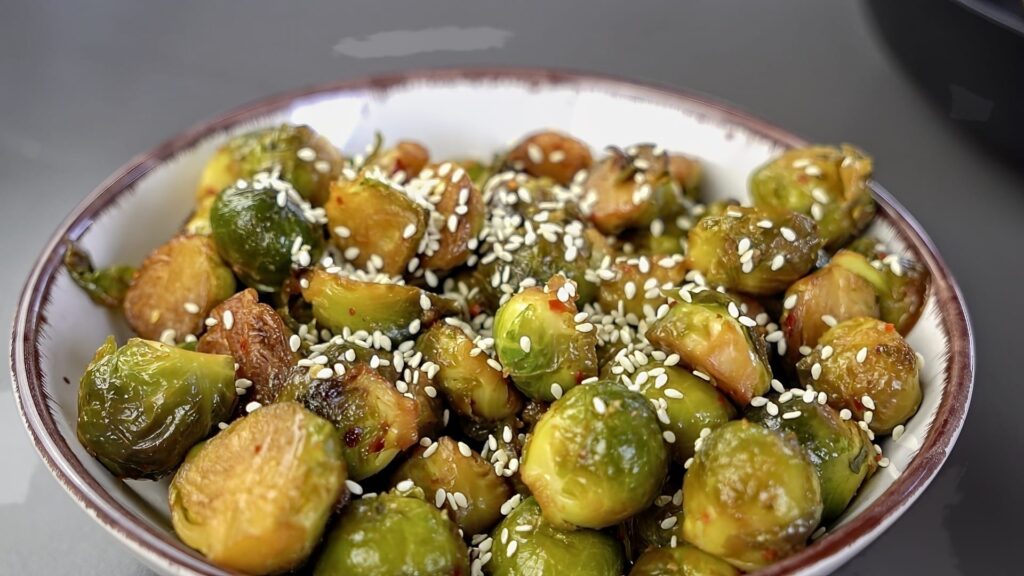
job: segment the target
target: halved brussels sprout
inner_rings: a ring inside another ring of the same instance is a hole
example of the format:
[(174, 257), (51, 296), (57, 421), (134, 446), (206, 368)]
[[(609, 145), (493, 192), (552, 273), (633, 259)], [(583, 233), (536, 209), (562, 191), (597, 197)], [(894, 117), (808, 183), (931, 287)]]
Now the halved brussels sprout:
[(289, 341), (292, 334), (275, 310), (268, 305), (260, 303), (255, 289), (247, 289), (226, 300), (214, 309), (210, 315), (216, 322), (199, 340), (197, 348), (199, 352), (232, 356), (238, 366), (236, 376), (252, 382), (252, 391), (246, 397), (266, 405), (274, 401), (290, 370), (298, 359), (298, 355), (291, 350)]
[(785, 293), (783, 313), (780, 318), (780, 324), (786, 339), (789, 358), (795, 363), (801, 357), (800, 348), (815, 346), (831, 324), (851, 318), (863, 316), (879, 317), (878, 299), (875, 290), (871, 284), (856, 274), (840, 266), (829, 265), (795, 282)]
[(522, 501), (493, 531), (489, 553), (491, 558), (483, 567), (491, 576), (528, 576), (554, 574), (562, 576), (619, 576), (624, 573), (626, 561), (621, 544), (612, 536), (600, 531), (588, 529), (564, 530), (557, 528), (545, 519), (536, 500), (531, 497)]
[(740, 571), (721, 559), (706, 553), (695, 547), (683, 544), (677, 547), (669, 547), (653, 548), (647, 551), (638, 558), (628, 576), (740, 576)]
[(745, 417), (773, 431), (792, 432), (807, 452), (818, 474), (823, 500), (822, 522), (827, 522), (838, 518), (847, 507), (866, 478), (870, 477), (876, 467), (876, 454), (869, 438), (854, 422), (842, 420), (837, 411), (826, 405), (819, 404), (815, 401), (805, 402), (798, 397), (781, 404), (778, 397), (771, 398), (780, 409), (774, 415), (768, 412), (767, 405), (758, 408), (750, 407)]
[(778, 293), (803, 276), (814, 266), (821, 243), (814, 221), (809, 217), (787, 210), (729, 207), (722, 216), (705, 216), (689, 231), (687, 261), (691, 267), (701, 271), (709, 284), (756, 295), (768, 295)]
[(527, 136), (509, 151), (507, 160), (509, 164), (537, 177), (549, 177), (564, 186), (571, 182), (576, 173), (589, 167), (592, 162), (590, 151), (586, 144), (568, 135), (555, 131), (541, 131)]
[(278, 126), (260, 129), (233, 138), (220, 148), (208, 162), (203, 171), (197, 193), (197, 200), (214, 196), (240, 179), (248, 179), (260, 172), (278, 170), (282, 179), (292, 184), (300, 195), (315, 205), (321, 205), (327, 200), (329, 183), (338, 177), (342, 163), (341, 156), (329, 141), (306, 125), (295, 126), (283, 124)]
[(236, 399), (233, 363), (229, 356), (196, 353), (160, 343), (133, 338), (119, 349), (111, 335), (97, 351), (79, 383), (77, 435), (83, 446), (117, 477), (157, 479), (171, 472), (184, 458), (188, 450), (231, 414)]
[(241, 181), (218, 195), (211, 209), (210, 220), (213, 238), (221, 255), (244, 283), (258, 290), (268, 292), (277, 291), (290, 274), (294, 262), (303, 267), (317, 260), (323, 247), (323, 236), (320, 227), (312, 221), (306, 207), (299, 204), (290, 185), (262, 172), (250, 182)]
[(683, 506), (685, 513), (680, 535), (687, 541), (743, 570), (751, 571), (777, 561), (802, 549), (821, 519), (822, 499), (818, 476), (803, 448), (791, 434), (784, 435), (744, 420), (729, 422), (706, 437), (684, 479), (683, 486)]
[(343, 510), (339, 519), (327, 536), (324, 547), (313, 572), (317, 576), (408, 576), (431, 575), (470, 575), (467, 547), (460, 537), (457, 526), (442, 513), (416, 494), (405, 496), (389, 493), (376, 496), (353, 501)]
[(345, 371), (343, 376), (333, 376), (329, 379), (292, 379), (278, 395), (278, 402), (297, 401), (318, 415), (330, 421), (337, 427), (342, 443), (342, 453), (347, 464), (349, 476), (355, 480), (362, 480), (382, 470), (401, 452), (417, 442), (417, 402), (398, 392), (393, 384), (367, 365), (359, 364)]
[(687, 292), (689, 299), (676, 302), (665, 316), (653, 323), (647, 332), (647, 337), (653, 345), (667, 352), (678, 354), (686, 364), (713, 378), (721, 389), (741, 406), (747, 405), (752, 397), (762, 395), (769, 389), (772, 375), (768, 362), (766, 344), (762, 335), (753, 329), (755, 324), (749, 317), (741, 315), (736, 300), (722, 293), (710, 289), (694, 293)]
[(497, 355), (506, 372), (511, 376), (516, 387), (529, 397), (536, 400), (552, 401), (587, 378), (597, 375), (598, 367), (596, 353), (597, 339), (591, 324), (576, 321), (575, 284), (559, 275), (552, 278), (544, 288), (536, 287), (528, 288), (517, 294), (500, 307), (494, 317), (493, 330)]
[(232, 295), (235, 288), (234, 276), (218, 255), (215, 244), (205, 236), (180, 236), (152, 251), (136, 274), (124, 295), (124, 313), (129, 324), (143, 339), (158, 340), (169, 329), (179, 338), (201, 332), (204, 320), (212, 308)]
[(442, 317), (458, 313), (457, 303), (412, 286), (398, 284), (369, 282), (328, 273), (318, 268), (307, 276), (308, 284), (302, 291), (304, 299), (312, 305), (313, 315), (321, 326), (338, 333), (347, 327), (353, 331), (364, 330), (370, 333), (378, 330), (395, 342), (402, 342)]
[(136, 270), (130, 266), (118, 265), (100, 269), (95, 269), (89, 254), (73, 242), (68, 241), (66, 245), (63, 261), (64, 265), (72, 279), (90, 298), (94, 303), (111, 308), (120, 308)]
[(435, 502), (448, 511), (449, 517), (453, 518), (465, 534), (478, 534), (490, 529), (501, 517), (501, 507), (513, 494), (506, 480), (496, 474), (492, 466), (477, 453), (464, 444), (446, 436), (438, 439), (434, 444), (414, 450), (392, 475), (392, 486), (409, 479), (428, 495), (435, 497)]
[(343, 493), (346, 477), (345, 463), (340, 453), (340, 443), (333, 426), (295, 403), (283, 403), (262, 407), (236, 422), (210, 440), (192, 450), (170, 484), (169, 499), (173, 527), (182, 541), (201, 552), (213, 563), (221, 567), (253, 574), (275, 574), (295, 568), (308, 557), (319, 540), (330, 515)]
[(798, 363), (797, 368), (801, 383), (825, 392), (829, 396), (828, 403), (837, 410), (848, 409), (859, 419), (865, 420), (875, 434), (888, 434), (896, 426), (904, 423), (916, 413), (922, 399), (917, 356), (893, 325), (873, 318), (860, 317), (841, 322), (824, 334), (819, 341), (820, 346)]
[(478, 349), (474, 356), (476, 346), (461, 328), (441, 322), (434, 325), (417, 340), (417, 349), (424, 354), (424, 358), (439, 366), (435, 381), (452, 407), (459, 415), (480, 423), (493, 423), (514, 417), (523, 406), (522, 396), (506, 379), (503, 374), (488, 363), (489, 356)]
[(871, 261), (861, 254), (850, 250), (840, 250), (832, 259), (831, 263), (849, 270), (871, 283), (875, 288), (878, 295), (880, 319), (895, 325), (898, 331), (904, 335), (908, 334), (919, 318), (926, 302), (930, 279), (927, 269), (918, 262), (893, 254), (889, 255), (880, 254), (878, 259)]
[(617, 523), (647, 508), (658, 494), (666, 475), (668, 456), (654, 410), (643, 396), (613, 382), (602, 381), (573, 388), (552, 406), (536, 426), (526, 445), (520, 472), (521, 478), (537, 499), (548, 521), (559, 527), (603, 528)]
[[(447, 271), (462, 265), (468, 260), (471, 252), (469, 245), (479, 236), (484, 224), (486, 213), (482, 195), (465, 170), (451, 163), (444, 163), (438, 171), (440, 178), (434, 189), (436, 215), (443, 223), (439, 231), (436, 248), (427, 252), (421, 264), (424, 269), (439, 271)], [(443, 175), (439, 174), (445, 166), (451, 168)]]
[(661, 290), (677, 287), (683, 282), (687, 268), (682, 259), (664, 255), (653, 255), (628, 258), (624, 257), (617, 259), (610, 267), (610, 273), (599, 272), (600, 281), (598, 296), (598, 301), (604, 310), (619, 310), (625, 315), (633, 315), (637, 320), (655, 316), (653, 312), (668, 300)]
[(830, 146), (817, 146), (791, 149), (757, 169), (751, 176), (750, 191), (753, 202), (758, 207), (784, 208), (810, 216), (816, 221), (826, 249), (835, 251), (863, 230), (872, 219), (876, 209), (871, 191), (867, 184), (872, 172), (872, 159), (848, 144), (838, 148)]
[(583, 186), (592, 199), (590, 218), (598, 229), (605, 234), (617, 234), (628, 228), (649, 226), (655, 218), (674, 218), (683, 209), (683, 195), (681, 186), (672, 177), (667, 168), (667, 156), (661, 155), (653, 160), (637, 148), (635, 155), (611, 147), (607, 156), (593, 165)]
[(406, 140), (402, 140), (395, 143), (393, 147), (382, 150), (368, 160), (368, 164), (381, 168), (389, 177), (404, 176), (404, 178), (397, 178), (402, 182), (418, 175), (427, 165), (429, 161), (429, 152), (427, 148), (418, 142)]

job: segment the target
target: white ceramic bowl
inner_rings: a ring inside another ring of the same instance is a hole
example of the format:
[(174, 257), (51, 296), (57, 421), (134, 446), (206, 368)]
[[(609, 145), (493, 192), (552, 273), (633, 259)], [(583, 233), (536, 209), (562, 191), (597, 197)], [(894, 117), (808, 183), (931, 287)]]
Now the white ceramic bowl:
[[(423, 141), (437, 158), (475, 153), (485, 157), (528, 132), (544, 127), (564, 130), (596, 148), (647, 141), (700, 158), (706, 167), (706, 196), (747, 198), (747, 177), (756, 166), (787, 147), (804, 143), (798, 138), (745, 115), (685, 94), (606, 78), (536, 70), (451, 70), (413, 73), (345, 82), (282, 95), (245, 107), (191, 129), (130, 162), (88, 196), (54, 234), (27, 281), (13, 325), (10, 363), (22, 417), (35, 445), (50, 470), (79, 505), (154, 568), (166, 574), (225, 574), (179, 541), (170, 527), (165, 482), (118, 481), (83, 450), (75, 436), (77, 382), (94, 351), (109, 333), (123, 340), (131, 333), (121, 317), (92, 304), (60, 266), (66, 240), (80, 242), (99, 264), (140, 262), (148, 252), (172, 236), (191, 211), (195, 186), (205, 159), (232, 134), (284, 121), (309, 124), (348, 153), (361, 151), (378, 130), (389, 140), (406, 137)], [(938, 472), (958, 436), (969, 402), (973, 378), (973, 342), (962, 297), (940, 256), (918, 224), (878, 185), (872, 187), (881, 209), (871, 232), (912, 254), (929, 268), (933, 281), (926, 309), (907, 340), (927, 361), (921, 376), (925, 400), (900, 441), (885, 440), (883, 447), (893, 464), (872, 477), (841, 519), (807, 549), (762, 571), (766, 574), (820, 574), (832, 571), (876, 538), (912, 504)], [(899, 159), (877, 158), (879, 164)]]

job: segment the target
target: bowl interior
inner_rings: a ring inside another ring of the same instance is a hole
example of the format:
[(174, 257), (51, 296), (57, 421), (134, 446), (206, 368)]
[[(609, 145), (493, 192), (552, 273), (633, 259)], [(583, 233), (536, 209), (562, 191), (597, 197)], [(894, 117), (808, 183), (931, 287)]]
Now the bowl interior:
[[(141, 262), (148, 252), (171, 237), (189, 215), (201, 167), (218, 145), (233, 134), (284, 121), (309, 124), (349, 155), (362, 151), (378, 130), (389, 141), (410, 137), (426, 144), (435, 158), (475, 155), (485, 158), (533, 129), (554, 128), (573, 134), (599, 152), (605, 145), (650, 142), (700, 158), (707, 168), (705, 194), (709, 199), (730, 198), (747, 199), (746, 178), (755, 167), (798, 139), (711, 106), (660, 91), (597, 79), (549, 82), (513, 77), (455, 77), (442, 75), (317, 92), (256, 106), (170, 143), (101, 189), (66, 224), (65, 232), (90, 251), (98, 265)], [(111, 333), (122, 343), (131, 333), (122, 317), (92, 304), (61, 268), (52, 265), (52, 256), (37, 269), (17, 317), (13, 365), (29, 425), (51, 468), (75, 497), (111, 529), (145, 549), (178, 547), (192, 570), (217, 573), (172, 536), (164, 482), (118, 481), (83, 450), (75, 436), (77, 381), (99, 344)], [(949, 365), (949, 331), (933, 289), (922, 318), (907, 340), (926, 360), (921, 376), (925, 401), (899, 441), (887, 439), (881, 445), (893, 464), (875, 474), (831, 532), (848, 523), (894, 484), (925, 442), (947, 389)], [(898, 220), (897, 211), (883, 199), (882, 214), (873, 225), (872, 232), (896, 248), (913, 251), (928, 244)], [(834, 567), (835, 559), (807, 559), (802, 568), (814, 571)], [(861, 531), (855, 540), (841, 546), (849, 552), (861, 548), (873, 535)], [(19, 346), (18, 329), (27, 327), (22, 339), (35, 345)], [(167, 554), (147, 554), (153, 562)], [(110, 501), (96, 503), (97, 493)], [(914, 487), (923, 488), (930, 475)], [(876, 536), (884, 525), (870, 529)]]

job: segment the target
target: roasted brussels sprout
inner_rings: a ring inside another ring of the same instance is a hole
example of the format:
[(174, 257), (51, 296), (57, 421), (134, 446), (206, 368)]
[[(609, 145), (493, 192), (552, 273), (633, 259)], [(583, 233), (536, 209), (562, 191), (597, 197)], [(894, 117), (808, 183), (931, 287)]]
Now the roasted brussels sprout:
[(432, 575), (470, 575), (468, 551), (458, 532), (457, 526), (441, 512), (416, 495), (405, 496), (388, 493), (353, 501), (345, 508), (333, 529), (327, 535), (325, 545), (313, 573), (317, 576), (409, 576)]
[(577, 172), (588, 168), (592, 162), (590, 151), (586, 144), (568, 135), (554, 131), (542, 131), (527, 136), (509, 151), (507, 160), (513, 167), (517, 167), (536, 177), (549, 177), (564, 186), (570, 184)]
[(667, 161), (663, 154), (656, 163), (640, 156), (638, 149), (634, 155), (611, 147), (607, 156), (593, 165), (583, 186), (590, 198), (590, 218), (598, 229), (605, 234), (617, 234), (625, 229), (648, 226), (655, 218), (672, 218), (682, 211), (683, 197), (681, 186), (671, 177), (665, 166)]
[(796, 362), (801, 356), (801, 348), (815, 346), (823, 333), (829, 329), (830, 325), (851, 318), (863, 316), (878, 317), (879, 313), (878, 298), (872, 285), (861, 277), (841, 266), (829, 265), (795, 282), (786, 292), (783, 302), (784, 309), (779, 321), (786, 339), (788, 354), (791, 361)]
[(821, 519), (822, 499), (818, 476), (803, 448), (792, 435), (780, 434), (743, 419), (725, 424), (706, 437), (684, 479), (683, 488), (683, 506), (685, 513), (680, 535), (687, 541), (743, 570), (754, 570), (801, 550)]
[(853, 147), (844, 144), (839, 148), (828, 146), (815, 146), (789, 150), (756, 170), (751, 176), (750, 191), (755, 206), (766, 208), (783, 208), (811, 216), (816, 222), (826, 250), (835, 251), (863, 230), (872, 219), (876, 209), (871, 191), (867, 184), (872, 172), (872, 159)]
[(179, 537), (188, 545), (200, 551), (213, 563), (224, 568), (255, 574), (275, 574), (295, 568), (308, 557), (319, 540), (329, 517), (344, 490), (346, 471), (339, 440), (332, 425), (294, 403), (282, 403), (264, 407), (235, 422), (212, 439), (195, 447), (173, 478), (169, 491), (172, 524)]
[(211, 209), (210, 219), (213, 238), (220, 253), (243, 282), (257, 290), (270, 292), (279, 289), (290, 274), (293, 264), (303, 267), (308, 266), (318, 258), (323, 246), (323, 236), (308, 206), (303, 204), (289, 184), (265, 173), (260, 173), (250, 182), (241, 182), (224, 190), (216, 199)]
[(520, 471), (521, 477), (538, 501), (548, 522), (560, 527), (603, 528), (617, 523), (649, 507), (657, 495), (665, 478), (668, 458), (654, 410), (643, 396), (612, 382), (600, 382), (575, 387), (551, 407), (536, 426), (526, 445)]
[(675, 547), (654, 548), (647, 551), (637, 559), (629, 576), (740, 576), (740, 572), (728, 563), (695, 547), (686, 544)]
[(405, 194), (384, 181), (372, 178), (361, 178), (355, 181), (340, 180), (332, 184), (330, 198), (325, 207), (332, 241), (343, 253), (346, 259), (358, 267), (365, 268), (372, 263), (375, 270), (393, 277), (404, 273), (409, 262), (415, 256), (427, 227), (428, 212)]
[(204, 319), (211, 309), (234, 293), (235, 279), (218, 255), (214, 244), (209, 238), (202, 236), (179, 236), (158, 248), (149, 255), (134, 277), (124, 296), (124, 313), (129, 324), (139, 336), (152, 340), (161, 339), (166, 330), (173, 330), (173, 337), (182, 338), (186, 335), (201, 333)]
[(490, 529), (501, 517), (501, 507), (512, 495), (512, 491), (505, 479), (497, 475), (491, 465), (477, 453), (464, 444), (446, 436), (426, 447), (420, 447), (413, 451), (406, 460), (392, 475), (392, 484), (396, 485), (406, 480), (410, 480), (427, 494), (435, 496), (435, 504), (446, 509), (465, 534), (478, 534)]
[(157, 479), (171, 472), (184, 458), (188, 450), (231, 414), (236, 398), (233, 364), (230, 357), (196, 353), (160, 343), (133, 338), (118, 350), (114, 337), (109, 337), (95, 354), (80, 382), (78, 400), (77, 435), (83, 446), (117, 477)]
[(69, 241), (66, 245), (64, 257), (64, 265), (73, 281), (97, 304), (111, 308), (120, 308), (135, 272), (131, 266), (119, 265), (101, 269), (95, 269), (90, 255), (73, 242)]
[(828, 522), (837, 518), (845, 510), (865, 479), (873, 473), (876, 467), (876, 454), (868, 437), (854, 422), (841, 419), (837, 411), (826, 405), (819, 404), (815, 401), (806, 402), (798, 397), (783, 403), (778, 396), (772, 398), (779, 408), (774, 415), (767, 410), (767, 404), (760, 407), (749, 407), (746, 418), (773, 431), (792, 432), (807, 452), (818, 474), (823, 500), (822, 522)]
[(347, 327), (353, 331), (364, 330), (370, 333), (379, 331), (396, 342), (400, 342), (428, 327), (441, 317), (455, 314), (458, 310), (457, 303), (412, 286), (398, 284), (369, 282), (327, 273), (317, 268), (307, 276), (308, 284), (302, 291), (304, 299), (312, 305), (314, 316), (321, 326), (338, 333)]
[(722, 285), (729, 289), (756, 295), (768, 295), (778, 293), (803, 276), (814, 266), (821, 243), (814, 221), (809, 217), (787, 210), (729, 207), (722, 216), (705, 216), (689, 231), (687, 261), (690, 267), (700, 270), (710, 285)]
[(392, 147), (381, 151), (368, 160), (368, 164), (379, 167), (389, 176), (400, 181), (404, 181), (416, 176), (426, 167), (429, 160), (429, 152), (426, 147), (416, 141), (400, 140)]
[(611, 266), (609, 272), (600, 271), (598, 274), (601, 279), (599, 286), (598, 301), (604, 310), (618, 310), (628, 317), (631, 315), (636, 318), (635, 323), (644, 318), (654, 318), (656, 309), (669, 300), (661, 291), (677, 287), (683, 282), (687, 269), (681, 257), (675, 257), (664, 255), (652, 255), (629, 258), (620, 256)]
[(557, 574), (561, 576), (619, 576), (624, 573), (626, 562), (621, 545), (615, 538), (603, 532), (589, 529), (561, 530), (547, 521), (535, 499), (527, 497), (491, 532), (490, 559), (484, 567), (488, 574), (495, 576), (529, 576), (545, 574)]
[(208, 162), (203, 171), (197, 193), (197, 200), (216, 195), (240, 179), (248, 179), (260, 172), (278, 171), (281, 178), (291, 183), (300, 195), (315, 205), (321, 205), (327, 200), (329, 183), (338, 177), (342, 162), (341, 156), (331, 143), (307, 126), (282, 125), (260, 129), (233, 138), (220, 148)]
[(197, 348), (199, 352), (232, 356), (237, 366), (236, 375), (252, 383), (251, 393), (246, 397), (267, 405), (274, 401), (290, 370), (298, 359), (298, 355), (292, 351), (290, 344), (291, 331), (287, 328), (279, 315), (270, 306), (260, 303), (255, 290), (247, 289), (223, 302), (209, 315), (217, 322), (200, 338)]
[(590, 324), (576, 321), (575, 284), (559, 275), (552, 278), (544, 288), (534, 287), (525, 289), (500, 307), (494, 317), (493, 330), (497, 355), (516, 387), (529, 397), (536, 400), (552, 401), (587, 378), (597, 375), (598, 367), (596, 353), (597, 339)]
[(482, 196), (464, 169), (451, 163), (444, 163), (437, 170), (438, 182), (433, 189), (431, 199), (435, 209), (434, 217), (443, 223), (439, 231), (439, 236), (435, 239), (436, 245), (431, 245), (425, 253), (421, 264), (424, 269), (439, 271), (448, 271), (466, 263), (470, 255), (470, 244), (476, 240), (483, 227), (485, 219), (485, 208)]
[(875, 434), (888, 434), (896, 426), (904, 423), (915, 414), (922, 400), (917, 356), (893, 325), (873, 318), (860, 317), (841, 322), (824, 334), (819, 341), (820, 346), (796, 365), (802, 384), (824, 392), (828, 395), (828, 403), (837, 410), (848, 409), (859, 419), (864, 420)]
[(382, 470), (402, 451), (413, 445), (417, 440), (417, 418), (418, 406), (416, 401), (399, 393), (394, 385), (367, 365), (360, 364), (348, 370), (341, 376), (334, 375), (327, 379), (290, 380), (278, 396), (279, 401), (297, 401), (318, 415), (329, 420), (337, 427), (342, 443), (342, 453), (346, 462), (349, 476), (355, 480), (362, 480)]
[(762, 335), (753, 329), (756, 324), (752, 319), (741, 314), (735, 300), (717, 291), (704, 290), (699, 292), (680, 292), (684, 299), (677, 302), (666, 315), (652, 324), (647, 333), (647, 337), (653, 345), (667, 352), (678, 354), (686, 364), (713, 378), (721, 389), (741, 406), (745, 406), (752, 397), (762, 395), (769, 389), (772, 375), (768, 362), (766, 344)]
[(904, 335), (908, 334), (919, 318), (926, 302), (930, 280), (930, 276), (926, 268), (917, 262), (894, 254), (885, 255), (879, 254), (880, 258), (870, 261), (860, 253), (848, 250), (840, 250), (832, 259), (832, 265), (843, 267), (871, 283), (875, 288), (878, 295), (879, 311), (879, 318), (894, 325), (899, 332)]
[(496, 369), (488, 363), (489, 356), (481, 352), (461, 328), (441, 322), (433, 325), (417, 342), (417, 349), (424, 354), (424, 358), (439, 366), (435, 379), (451, 406), (459, 415), (481, 423), (493, 423), (514, 417), (523, 407), (522, 395), (506, 380), (501, 370)]

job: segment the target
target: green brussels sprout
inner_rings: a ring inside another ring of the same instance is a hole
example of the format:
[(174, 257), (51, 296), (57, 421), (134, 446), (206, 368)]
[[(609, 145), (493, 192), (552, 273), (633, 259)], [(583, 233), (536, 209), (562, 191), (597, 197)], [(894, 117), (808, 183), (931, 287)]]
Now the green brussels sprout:
[(370, 477), (383, 469), (401, 452), (417, 442), (417, 402), (399, 393), (393, 384), (367, 365), (359, 364), (340, 376), (335, 375), (328, 379), (294, 379), (288, 382), (277, 397), (280, 402), (295, 401), (334, 424), (342, 440), (342, 453), (346, 462), (349, 476), (358, 481)]
[(96, 270), (89, 254), (73, 242), (69, 241), (66, 245), (63, 261), (64, 265), (72, 279), (90, 298), (96, 304), (111, 308), (120, 308), (135, 272), (134, 267), (123, 265), (118, 265)]
[(600, 531), (588, 529), (563, 530), (550, 523), (543, 514), (535, 498), (526, 498), (492, 531), (489, 558), (483, 567), (491, 576), (530, 576), (544, 574), (557, 574), (561, 576), (619, 576), (624, 573), (626, 561), (621, 544), (612, 536)]
[(449, 517), (456, 521), (465, 534), (479, 534), (493, 527), (501, 517), (501, 507), (513, 494), (507, 480), (497, 475), (491, 465), (477, 453), (464, 444), (446, 436), (426, 447), (422, 446), (411, 452), (409, 456), (392, 475), (392, 487), (408, 479), (427, 494), (435, 496), (435, 504), (447, 510)]
[(426, 252), (421, 264), (423, 269), (439, 271), (451, 270), (467, 262), (471, 253), (470, 244), (476, 242), (484, 225), (486, 211), (482, 195), (464, 169), (451, 163), (444, 163), (437, 170), (438, 181), (433, 192), (437, 196), (431, 198), (435, 211), (434, 218), (443, 223), (438, 232), (437, 245)]
[(780, 409), (773, 415), (767, 411), (767, 406), (749, 408), (744, 417), (773, 431), (792, 432), (807, 452), (818, 474), (823, 500), (822, 522), (829, 522), (839, 517), (849, 504), (866, 478), (870, 477), (876, 467), (876, 453), (867, 434), (851, 421), (841, 419), (837, 411), (826, 405), (794, 399), (784, 403), (777, 397), (772, 397)]
[(195, 447), (175, 475), (168, 490), (173, 528), (184, 543), (200, 551), (216, 566), (252, 574), (276, 574), (297, 567), (308, 557), (320, 539), (330, 515), (344, 490), (346, 470), (336, 432), (331, 424), (294, 403), (281, 403), (260, 408), (238, 420), (210, 440)]
[(669, 300), (661, 291), (680, 286), (688, 270), (681, 257), (674, 257), (663, 255), (634, 257), (619, 257), (607, 268), (610, 272), (599, 271), (600, 282), (598, 296), (598, 301), (604, 310), (616, 310), (620, 312), (635, 324), (645, 318), (653, 319), (657, 309)]
[(439, 366), (435, 379), (437, 384), (454, 410), (461, 416), (479, 423), (492, 423), (512, 418), (522, 409), (523, 399), (517, 390), (508, 382), (503, 374), (488, 363), (489, 356), (481, 352), (460, 327), (441, 322), (435, 324), (417, 340), (417, 349), (423, 353), (425, 359)]
[(841, 322), (824, 334), (819, 341), (819, 346), (797, 364), (797, 372), (803, 385), (825, 392), (828, 396), (828, 403), (837, 410), (848, 409), (859, 419), (864, 420), (875, 434), (888, 434), (896, 426), (905, 423), (919, 408), (922, 397), (917, 356), (893, 325), (873, 318), (861, 317)]
[(290, 182), (302, 197), (317, 206), (324, 204), (328, 196), (329, 184), (341, 173), (342, 157), (329, 141), (306, 125), (295, 126), (283, 124), (278, 126), (260, 129), (232, 138), (213, 155), (204, 168), (197, 191), (197, 200), (214, 196), (240, 179), (248, 179), (260, 172), (278, 171), (282, 179)]
[(293, 264), (304, 267), (317, 259), (323, 247), (323, 234), (307, 206), (294, 196), (294, 191), (289, 184), (265, 173), (259, 173), (250, 182), (242, 181), (220, 193), (212, 205), (210, 219), (212, 236), (221, 254), (241, 280), (250, 286), (264, 292), (276, 291), (290, 275)]
[(527, 136), (508, 152), (507, 162), (512, 166), (525, 171), (533, 176), (550, 178), (564, 186), (570, 184), (577, 173), (588, 168), (593, 161), (587, 144), (566, 134), (554, 131), (542, 131)]
[(652, 160), (645, 151), (632, 146), (625, 152), (615, 148), (609, 149), (609, 155), (593, 165), (583, 186), (588, 192), (591, 222), (604, 234), (617, 234), (628, 228), (648, 227), (656, 218), (673, 218), (683, 210), (683, 195), (681, 186), (672, 177), (667, 168), (667, 158), (664, 154)]
[(894, 254), (878, 254), (878, 258), (871, 260), (861, 254), (851, 250), (839, 250), (832, 259), (832, 264), (843, 267), (871, 283), (875, 287), (878, 297), (880, 319), (894, 325), (902, 335), (908, 334), (920, 317), (925, 305), (930, 282), (930, 276), (926, 268), (917, 262)]
[(720, 216), (705, 216), (689, 231), (687, 261), (689, 266), (701, 271), (710, 285), (723, 285), (728, 289), (755, 295), (768, 295), (778, 293), (803, 276), (814, 266), (821, 243), (815, 223), (811, 218), (788, 210), (730, 207)]
[(728, 563), (697, 548), (689, 545), (683, 545), (676, 547), (651, 548), (639, 557), (628, 576), (740, 576), (740, 572)]
[(603, 528), (617, 523), (649, 507), (658, 494), (666, 475), (668, 456), (654, 410), (643, 396), (609, 381), (599, 382), (575, 387), (551, 407), (536, 426), (526, 445), (519, 474), (538, 501), (548, 521), (559, 527)]
[(552, 278), (545, 288), (531, 287), (514, 296), (499, 308), (494, 318), (493, 331), (497, 356), (518, 389), (532, 399), (550, 402), (585, 379), (597, 375), (596, 338), (592, 325), (576, 322), (575, 284), (559, 275)]
[(789, 150), (754, 171), (750, 181), (750, 193), (755, 206), (766, 208), (783, 208), (814, 217), (826, 250), (835, 251), (862, 231), (873, 218), (876, 208), (868, 182), (872, 172), (872, 159), (848, 144), (838, 148), (829, 146), (815, 146)]
[(459, 310), (455, 302), (415, 287), (400, 284), (369, 282), (327, 273), (319, 268), (307, 275), (308, 285), (302, 289), (303, 298), (312, 305), (313, 315), (321, 326), (338, 333), (347, 327), (353, 331), (365, 330), (370, 333), (378, 331), (387, 336), (394, 342), (400, 342), (428, 327), (442, 317), (455, 314)]
[(208, 435), (217, 424), (230, 416), (236, 399), (233, 363), (231, 357), (192, 352), (160, 343), (133, 338), (119, 349), (111, 335), (96, 352), (80, 381), (78, 400), (77, 435), (83, 446), (117, 477), (157, 479), (170, 473), (184, 458), (189, 449)]
[(743, 570), (753, 571), (801, 550), (821, 519), (822, 499), (818, 476), (805, 451), (791, 434), (785, 435), (741, 419), (720, 427), (705, 438), (684, 478), (683, 487), (683, 507), (685, 511), (681, 535), (685, 540)]
[(769, 390), (772, 374), (768, 361), (766, 344), (760, 332), (754, 330), (755, 323), (748, 317), (741, 314), (736, 300), (722, 293), (710, 289), (697, 292), (679, 292), (684, 299), (675, 303), (666, 315), (653, 323), (647, 332), (647, 337), (654, 346), (670, 353), (678, 354), (684, 363), (713, 378), (721, 389), (740, 406), (747, 405), (752, 397), (762, 395)]
[[(704, 427), (713, 430), (736, 417), (736, 409), (714, 384), (695, 375), (690, 371), (673, 366), (651, 366), (650, 368), (633, 376), (634, 383), (644, 378), (639, 390), (648, 400), (664, 411), (664, 416), (658, 419), (675, 461), (681, 464), (694, 455), (694, 445)], [(641, 377), (640, 373), (647, 373), (646, 377)]]
[(431, 575), (469, 575), (470, 571), (467, 547), (460, 537), (457, 526), (441, 512), (415, 494), (406, 496), (387, 493), (354, 501), (343, 510), (339, 519), (327, 536), (324, 547), (313, 572), (317, 576), (408, 576)]

